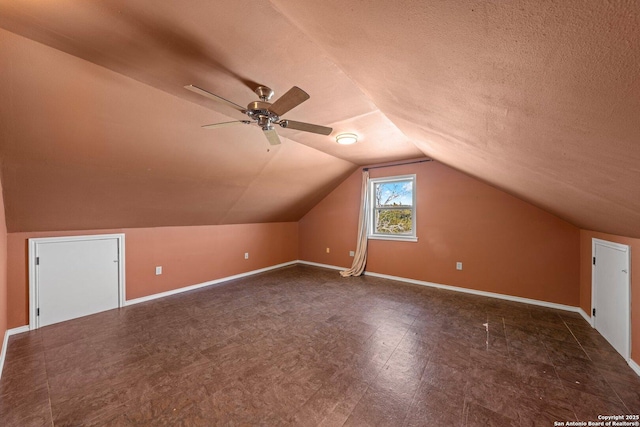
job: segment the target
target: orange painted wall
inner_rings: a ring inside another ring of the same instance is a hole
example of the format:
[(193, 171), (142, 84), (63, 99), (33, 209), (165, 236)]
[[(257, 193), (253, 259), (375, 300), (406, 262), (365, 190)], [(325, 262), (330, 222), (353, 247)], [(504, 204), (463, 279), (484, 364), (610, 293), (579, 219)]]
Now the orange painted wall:
[[(149, 228), (23, 233), (9, 233), (7, 238), (8, 258), (8, 327), (12, 328), (28, 324), (28, 238), (98, 234), (125, 233), (126, 296), (128, 300), (150, 295), (296, 260), (298, 240), (298, 223), (291, 222), (235, 225)], [(155, 276), (155, 266), (163, 266), (163, 275)], [(244, 259), (244, 252), (249, 252), (249, 260)]]
[(580, 230), (580, 306), (586, 313), (590, 313), (591, 309), (592, 287), (592, 238), (594, 238), (629, 245), (631, 250), (631, 275), (630, 279), (631, 285), (631, 357), (636, 363), (640, 363), (640, 279), (638, 278), (640, 273), (640, 239), (631, 238), (607, 234), (588, 230)]
[[(418, 243), (406, 242), (369, 240), (367, 271), (413, 279), (575, 306), (580, 303), (580, 230), (569, 223), (530, 204), (437, 162), (430, 162), (370, 170), (371, 178), (416, 173)], [(301, 260), (340, 266), (350, 266), (352, 261), (348, 251), (355, 250), (362, 172), (358, 170), (308, 213), (299, 223), (300, 242), (299, 251)], [(463, 262), (463, 271), (457, 271), (454, 264), (458, 261)]]
[(0, 351), (2, 351), (3, 339), (7, 329), (8, 329), (7, 294), (7, 235), (4, 204), (4, 199), (2, 191), (2, 183), (0, 179)]

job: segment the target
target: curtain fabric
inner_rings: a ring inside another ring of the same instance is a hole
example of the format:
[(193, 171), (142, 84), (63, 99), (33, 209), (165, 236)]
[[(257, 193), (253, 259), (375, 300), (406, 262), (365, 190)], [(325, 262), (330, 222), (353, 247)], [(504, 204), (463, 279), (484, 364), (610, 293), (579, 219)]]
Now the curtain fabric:
[(353, 264), (350, 269), (340, 272), (341, 276), (345, 277), (350, 276), (360, 276), (364, 271), (366, 265), (367, 255), (367, 245), (368, 241), (367, 237), (368, 231), (368, 226), (370, 219), (369, 192), (369, 171), (364, 169), (362, 179), (361, 208), (359, 217), (358, 238)]

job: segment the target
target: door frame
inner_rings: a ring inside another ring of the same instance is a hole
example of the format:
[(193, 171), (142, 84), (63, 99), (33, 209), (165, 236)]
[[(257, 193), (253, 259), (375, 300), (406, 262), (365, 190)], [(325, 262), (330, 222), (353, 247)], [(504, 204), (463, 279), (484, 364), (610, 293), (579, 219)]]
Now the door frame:
[[(631, 278), (631, 249), (629, 245), (613, 242), (595, 238), (592, 238), (592, 260), (596, 255), (596, 245), (606, 246), (612, 249), (621, 251), (626, 253), (627, 270), (626, 279), (626, 291), (629, 307), (629, 316), (627, 320), (628, 325), (627, 348), (627, 354), (622, 355), (627, 363), (630, 359), (631, 347), (631, 330), (632, 326), (631, 321), (631, 288), (630, 284)], [(595, 266), (592, 261), (591, 266), (591, 279), (592, 283), (591, 292), (591, 326), (595, 329), (595, 317), (592, 315), (595, 304), (596, 285)]]
[(79, 236), (64, 236), (44, 238), (32, 238), (28, 239), (28, 258), (29, 280), (29, 330), (34, 330), (40, 327), (36, 314), (36, 310), (38, 299), (38, 288), (39, 284), (38, 271), (36, 267), (36, 261), (37, 245), (41, 243), (49, 243), (112, 239), (116, 239), (118, 248), (118, 308), (124, 307), (126, 295), (125, 292), (126, 288), (125, 283), (125, 235), (121, 233), (119, 234), (85, 235)]

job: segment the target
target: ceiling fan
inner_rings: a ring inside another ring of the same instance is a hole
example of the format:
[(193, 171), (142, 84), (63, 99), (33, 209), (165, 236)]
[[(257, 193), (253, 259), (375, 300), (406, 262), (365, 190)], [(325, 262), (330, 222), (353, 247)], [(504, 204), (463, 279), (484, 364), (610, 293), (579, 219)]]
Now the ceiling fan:
[(194, 85), (186, 85), (185, 88), (191, 91), (224, 104), (247, 115), (250, 120), (241, 120), (205, 125), (201, 127), (209, 129), (239, 124), (249, 124), (256, 123), (262, 130), (271, 145), (277, 145), (281, 143), (273, 125), (278, 125), (282, 127), (324, 135), (328, 135), (332, 132), (332, 128), (318, 125), (295, 121), (281, 118), (280, 117), (310, 98), (308, 94), (298, 87), (293, 87), (273, 103), (268, 102), (274, 94), (273, 90), (265, 86), (258, 86), (254, 91), (261, 100), (250, 102), (246, 108)]

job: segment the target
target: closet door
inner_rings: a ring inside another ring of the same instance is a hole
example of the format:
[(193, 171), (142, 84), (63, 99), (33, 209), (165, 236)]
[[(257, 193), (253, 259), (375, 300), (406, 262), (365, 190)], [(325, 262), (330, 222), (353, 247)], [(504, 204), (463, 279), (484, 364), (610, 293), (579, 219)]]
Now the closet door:
[(37, 296), (37, 325), (40, 327), (116, 308), (119, 306), (119, 253), (118, 238), (93, 239), (47, 242), (36, 242)]

